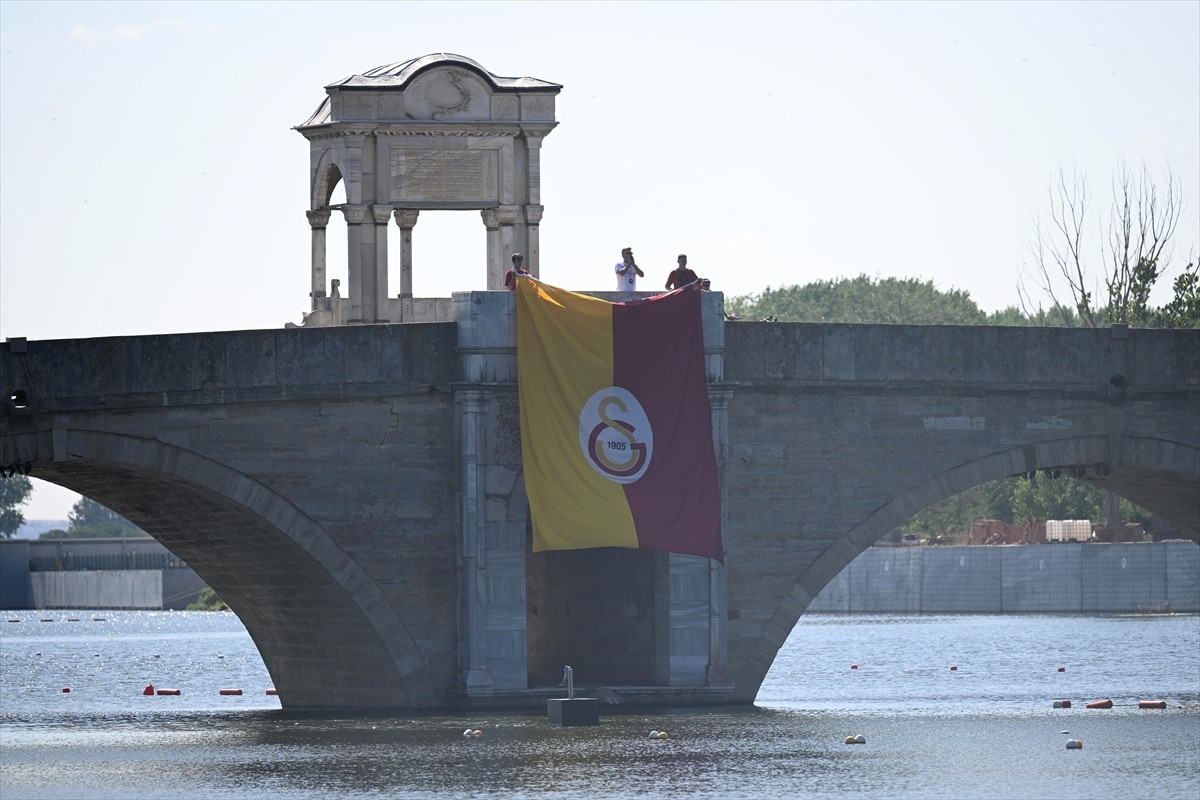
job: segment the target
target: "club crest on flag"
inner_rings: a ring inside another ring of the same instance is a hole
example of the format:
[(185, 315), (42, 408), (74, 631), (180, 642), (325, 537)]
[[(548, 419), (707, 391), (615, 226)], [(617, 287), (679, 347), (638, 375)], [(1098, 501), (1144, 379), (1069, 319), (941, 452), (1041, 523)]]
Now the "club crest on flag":
[(579, 418), (579, 437), (584, 456), (591, 467), (607, 479), (622, 484), (630, 484), (642, 477), (649, 465), (653, 451), (653, 431), (643, 407), (632, 393), (621, 387), (609, 386), (593, 394), (584, 405)]

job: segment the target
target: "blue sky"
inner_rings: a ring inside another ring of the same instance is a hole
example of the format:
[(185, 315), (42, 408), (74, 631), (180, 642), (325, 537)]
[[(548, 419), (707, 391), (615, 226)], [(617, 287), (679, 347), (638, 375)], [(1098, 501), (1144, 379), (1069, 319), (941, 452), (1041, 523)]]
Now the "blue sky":
[[(1187, 201), (1171, 275), (1200, 247), (1200, 2), (807, 3), (469, 3), (196, 3), (20, 2), (0, 1), (0, 336), (41, 339), (280, 327), (308, 308), (307, 142), (294, 130), (323, 99), (323, 85), (375, 66), (437, 51), (465, 54), (500, 76), (533, 76), (562, 84), (556, 128), (543, 147), (542, 277), (571, 289), (608, 288), (621, 246), (633, 245), (650, 287), (661, 284), (679, 252), (726, 294), (855, 275), (913, 277), (967, 291), (987, 311), (1016, 304), (1019, 272), (1029, 266), (1033, 219), (1046, 204), (1048, 182), (1060, 167), (1086, 172), (1093, 197), (1089, 259), (1098, 270), (1113, 169), (1121, 161), (1177, 176)], [(414, 287), (419, 297), (484, 287), (485, 237), (477, 212), (423, 214), (414, 234)], [(26, 517), (63, 516), (75, 497), (40, 486)], [(336, 224), (330, 227), (331, 277), (344, 270)]]

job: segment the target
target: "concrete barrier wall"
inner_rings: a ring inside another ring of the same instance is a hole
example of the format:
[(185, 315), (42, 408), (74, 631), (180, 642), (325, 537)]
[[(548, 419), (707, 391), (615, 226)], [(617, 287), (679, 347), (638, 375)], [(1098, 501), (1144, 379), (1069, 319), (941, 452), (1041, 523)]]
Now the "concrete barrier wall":
[(107, 570), (82, 572), (31, 572), (35, 608), (44, 609), (161, 609), (163, 605), (163, 587), (162, 570)]
[(873, 548), (863, 552), (818, 594), (806, 610), (811, 613), (1062, 613), (1111, 614), (1155, 611), (1200, 612), (1200, 546), (1186, 541), (1157, 543), (1065, 544), (1000, 547), (937, 547)]

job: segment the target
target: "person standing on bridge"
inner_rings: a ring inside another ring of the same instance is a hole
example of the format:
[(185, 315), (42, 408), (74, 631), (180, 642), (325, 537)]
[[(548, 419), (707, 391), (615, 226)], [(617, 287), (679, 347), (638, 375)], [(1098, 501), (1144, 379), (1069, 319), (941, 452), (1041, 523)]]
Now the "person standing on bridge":
[(516, 275), (532, 277), (530, 272), (524, 268), (523, 263), (524, 259), (523, 254), (518, 252), (513, 254), (511, 258), (512, 264), (512, 268), (505, 273), (504, 280), (504, 285), (511, 291), (516, 290)]
[(623, 292), (636, 292), (636, 282), (638, 277), (644, 277), (644, 272), (636, 265), (631, 248), (627, 247), (621, 250), (622, 260), (614, 266), (617, 277), (617, 284), (616, 291)]
[(668, 290), (678, 289), (697, 281), (701, 279), (687, 265), (687, 256), (684, 254), (680, 254), (677, 259), (678, 266), (669, 275), (665, 287)]

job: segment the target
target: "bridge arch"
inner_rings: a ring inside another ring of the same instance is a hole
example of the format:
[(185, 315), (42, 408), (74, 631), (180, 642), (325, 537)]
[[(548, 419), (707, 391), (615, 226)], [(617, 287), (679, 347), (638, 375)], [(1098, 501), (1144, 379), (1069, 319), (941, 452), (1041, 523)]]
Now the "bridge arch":
[(429, 708), (446, 705), (446, 693), (436, 686), (430, 669), (401, 618), (379, 587), (319, 524), (279, 494), (245, 474), (193, 452), (160, 441), (91, 430), (58, 429), (53, 438), (67, 458), (34, 464), (35, 476), (89, 496), (139, 525), (190, 565), (237, 612), (259, 650), (286, 709), (359, 708)]
[[(1104, 479), (1088, 478), (1089, 482), (1108, 487), (1160, 514), (1157, 492), (1144, 490), (1145, 483), (1189, 484), (1172, 495), (1194, 498), (1200, 486), (1200, 448), (1168, 440), (1127, 436), (1121, 438), (1119, 458), (1115, 458), (1113, 437), (1103, 435), (1067, 437), (1037, 442), (966, 461), (927, 478), (895, 496), (859, 522), (827, 549), (797, 578), (755, 646), (753, 655), (745, 660), (735, 693), (748, 702), (753, 700), (778, 651), (814, 597), (855, 558), (896, 527), (905, 524), (914, 514), (940, 501), (986, 482), (1037, 470), (1068, 466), (1118, 463)], [(1196, 519), (1182, 519), (1179, 523), (1195, 528), (1200, 527)]]

